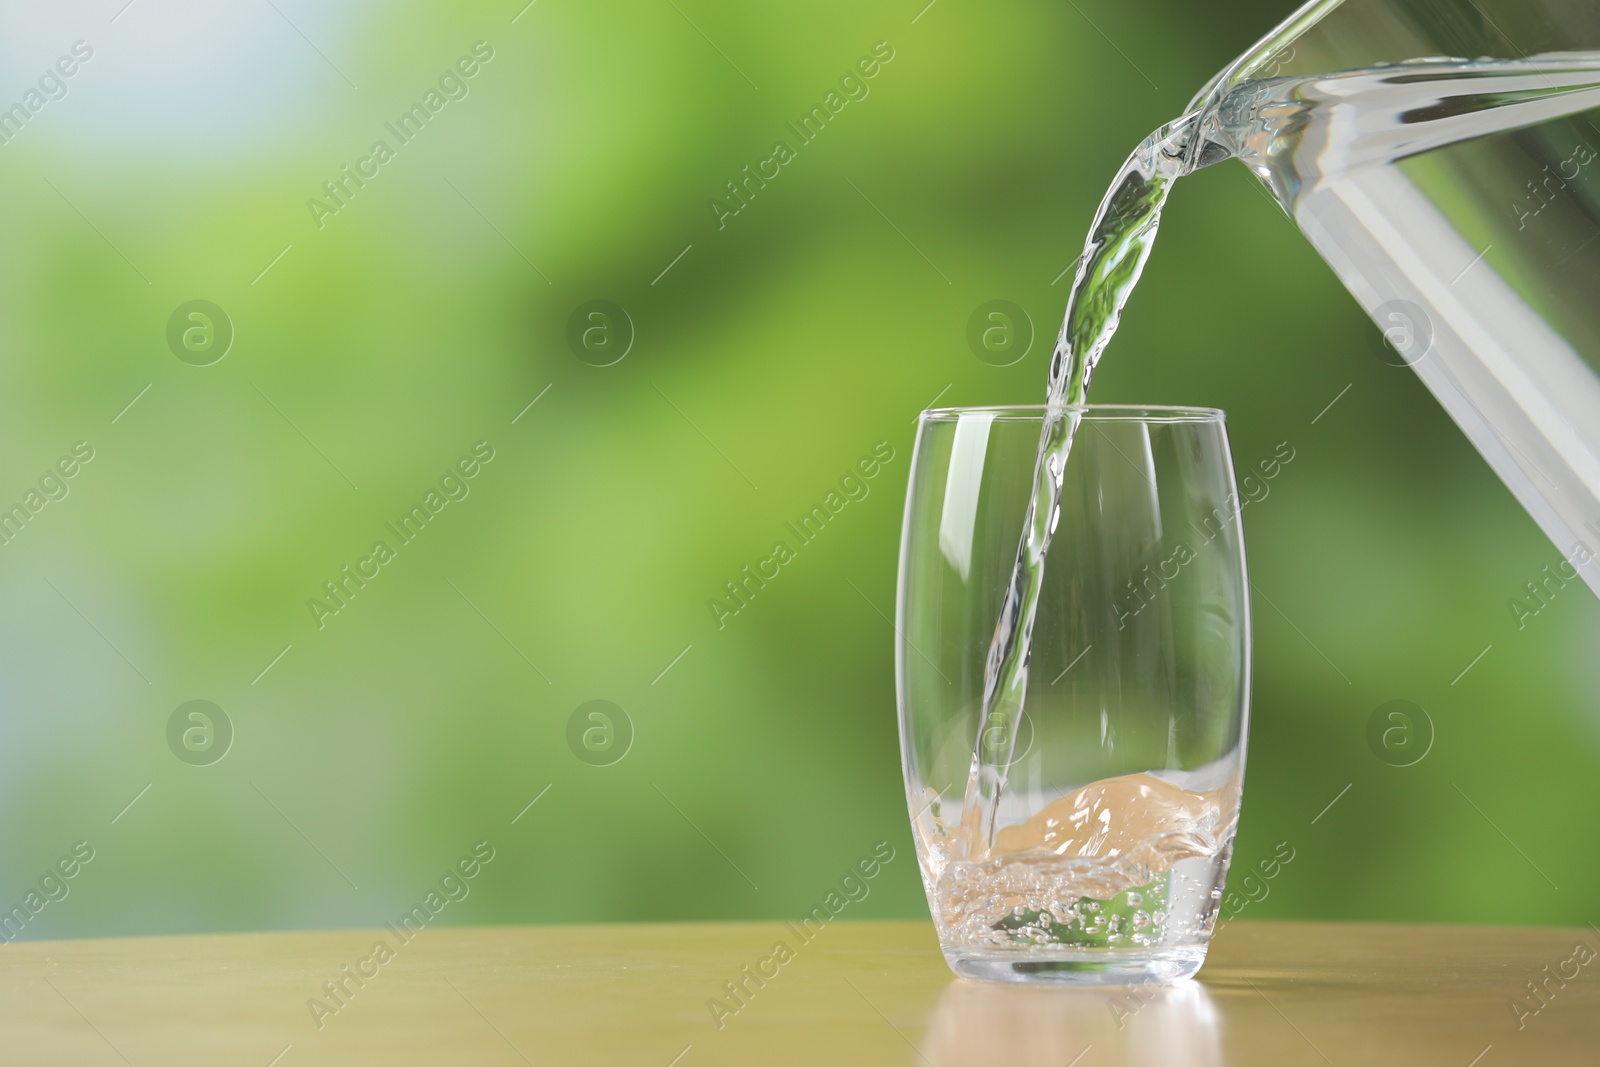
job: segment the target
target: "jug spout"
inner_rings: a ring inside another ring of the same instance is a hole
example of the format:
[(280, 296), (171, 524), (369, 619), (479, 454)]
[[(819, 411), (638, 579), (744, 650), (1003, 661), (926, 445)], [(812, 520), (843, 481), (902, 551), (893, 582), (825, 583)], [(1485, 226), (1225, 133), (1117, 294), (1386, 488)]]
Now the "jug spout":
[(1294, 58), (1296, 41), (1343, 4), (1346, 0), (1311, 0), (1272, 30), (1209, 81), (1194, 97), (1187, 111), (1203, 111), (1228, 91), (1247, 79), (1265, 76), (1275, 76)]

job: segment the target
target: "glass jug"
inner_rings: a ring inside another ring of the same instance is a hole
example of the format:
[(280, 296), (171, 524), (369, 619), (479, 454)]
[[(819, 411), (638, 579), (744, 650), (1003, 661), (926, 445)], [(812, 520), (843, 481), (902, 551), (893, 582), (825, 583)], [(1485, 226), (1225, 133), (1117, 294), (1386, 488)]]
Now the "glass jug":
[(1568, 561), (1600, 594), (1600, 200), (1600, 5), (1590, 0), (1320, 0), (1307, 4), (1205, 86), (1190, 106), (1206, 135), (1188, 149), (1195, 167), (1235, 155), (1252, 168), (1382, 330), (1397, 356), (1412, 367)]

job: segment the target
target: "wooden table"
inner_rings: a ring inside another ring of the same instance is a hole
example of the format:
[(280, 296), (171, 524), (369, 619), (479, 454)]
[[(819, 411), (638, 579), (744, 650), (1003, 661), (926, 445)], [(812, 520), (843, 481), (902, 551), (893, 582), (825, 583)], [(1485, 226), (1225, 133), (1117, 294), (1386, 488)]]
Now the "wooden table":
[[(1221, 1064), (1488, 1067), (1600, 1063), (1600, 932), (1579, 930), (1237, 922), (1220, 931), (1199, 981), (1168, 988), (1081, 990), (1006, 987), (955, 981), (946, 970), (927, 922), (837, 922), (804, 943), (783, 923), (428, 929), (405, 944), (390, 930), (34, 942), (0, 946), (0, 1064), (223, 1065), (599, 1064), (646, 1067), (797, 1064), (998, 1065), (1210, 1067)], [(770, 959), (779, 940), (794, 950), (792, 958), (764, 965), (764, 986), (742, 974)], [(739, 1006), (723, 985), (742, 978), (748, 992)], [(322, 985), (342, 979), (347, 992), (336, 1001)], [(386, 960), (372, 955), (380, 937), (392, 950)]]

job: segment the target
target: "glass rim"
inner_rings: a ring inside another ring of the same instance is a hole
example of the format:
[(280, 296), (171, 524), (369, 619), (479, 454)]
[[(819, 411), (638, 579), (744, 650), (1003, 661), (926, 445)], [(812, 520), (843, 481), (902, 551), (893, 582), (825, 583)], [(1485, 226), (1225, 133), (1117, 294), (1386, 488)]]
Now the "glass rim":
[(1078, 412), (1088, 421), (1179, 422), (1226, 422), (1226, 413), (1223, 409), (1200, 406), (1101, 404), (1057, 405), (1033, 404), (1029, 405), (990, 405), (932, 408), (921, 411), (918, 422), (937, 421), (954, 421), (966, 415), (989, 414), (998, 417), (1012, 417), (1030, 421), (1040, 419), (1048, 412)]

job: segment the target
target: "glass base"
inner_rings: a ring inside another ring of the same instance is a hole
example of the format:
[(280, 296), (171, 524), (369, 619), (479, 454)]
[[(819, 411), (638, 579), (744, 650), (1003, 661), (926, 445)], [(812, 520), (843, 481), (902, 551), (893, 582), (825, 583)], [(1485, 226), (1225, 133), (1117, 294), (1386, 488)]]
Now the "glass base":
[(942, 951), (951, 969), (960, 977), (995, 982), (1067, 985), (1107, 985), (1173, 982), (1189, 978), (1199, 971), (1207, 954), (1205, 945), (1140, 952), (1113, 951), (1089, 949), (1057, 949), (1021, 952), (961, 947), (944, 947)]

